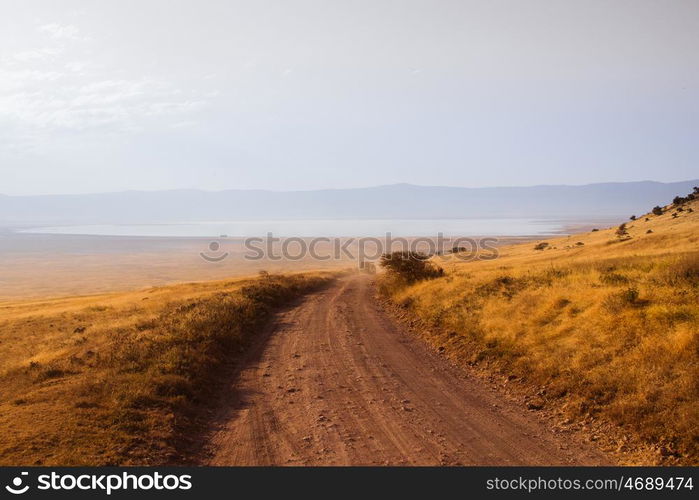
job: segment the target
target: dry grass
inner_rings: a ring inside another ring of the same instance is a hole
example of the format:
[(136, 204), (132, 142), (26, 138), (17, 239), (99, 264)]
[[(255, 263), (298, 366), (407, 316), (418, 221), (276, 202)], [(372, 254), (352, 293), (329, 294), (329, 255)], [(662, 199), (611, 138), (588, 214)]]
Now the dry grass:
[(197, 410), (216, 390), (221, 372), (247, 344), (270, 316), (271, 309), (327, 282), (329, 275), (317, 273), (303, 275), (263, 276), (259, 278), (155, 288), (148, 291), (90, 297), (4, 304), (0, 308), (0, 429), (0, 465), (158, 464), (177, 461), (183, 440), (196, 423)]
[(487, 364), (543, 388), (548, 404), (560, 406), (571, 418), (603, 418), (679, 457), (681, 463), (699, 463), (699, 219), (696, 205), (693, 212), (645, 216), (626, 224), (626, 234), (619, 236), (614, 228), (550, 240), (543, 246), (535, 242), (501, 248), (501, 259), (468, 263), (440, 260), (440, 264), (449, 272), (446, 277), (391, 291), (393, 298), (431, 325), (429, 340), (464, 362)]
[[(0, 227), (0, 306), (6, 301), (28, 300), (52, 297), (124, 292), (147, 287), (248, 277), (263, 269), (275, 273), (329, 271), (338, 271), (356, 264), (345, 257), (322, 260), (315, 259), (308, 255), (299, 260), (262, 258), (258, 260), (246, 259), (252, 253), (245, 248), (244, 241), (239, 238), (222, 239), (220, 252), (216, 254), (229, 253), (228, 257), (216, 264), (201, 259), (200, 252), (207, 252), (210, 240), (201, 238), (171, 238), (89, 237), (77, 235), (44, 235), (4, 234)], [(322, 242), (315, 248), (319, 256), (333, 255), (331, 244)], [(282, 241), (272, 244), (274, 254), (280, 256)], [(290, 252), (297, 252), (295, 245), (290, 245)], [(355, 255), (357, 248), (350, 246)]]

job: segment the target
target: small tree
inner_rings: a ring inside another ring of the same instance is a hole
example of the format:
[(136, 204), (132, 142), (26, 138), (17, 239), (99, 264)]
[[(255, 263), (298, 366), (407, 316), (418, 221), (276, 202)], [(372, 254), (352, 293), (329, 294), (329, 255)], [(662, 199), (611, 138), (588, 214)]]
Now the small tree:
[(628, 232), (626, 227), (626, 223), (621, 223), (618, 227), (616, 231), (616, 235), (621, 238), (628, 235)]
[(396, 251), (391, 253), (382, 255), (380, 261), (380, 265), (390, 273), (400, 278), (409, 284), (422, 280), (436, 278), (444, 275), (443, 269), (428, 261), (430, 257), (420, 252), (406, 251)]
[(636, 216), (634, 215), (632, 215), (628, 218), (632, 221), (635, 221), (636, 220)]
[(677, 196), (673, 199), (673, 205), (677, 206), (682, 204), (689, 200), (685, 197)]
[(656, 206), (652, 209), (652, 213), (655, 215), (659, 216), (663, 214), (663, 210), (660, 206)]

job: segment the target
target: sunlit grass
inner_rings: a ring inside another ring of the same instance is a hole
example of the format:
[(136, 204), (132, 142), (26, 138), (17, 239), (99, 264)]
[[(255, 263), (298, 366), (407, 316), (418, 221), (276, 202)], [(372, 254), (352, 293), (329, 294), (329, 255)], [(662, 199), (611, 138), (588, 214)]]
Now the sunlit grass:
[(670, 213), (628, 223), (623, 241), (614, 228), (574, 236), (547, 240), (543, 247), (536, 242), (504, 248), (500, 259), (467, 263), (441, 258), (440, 263), (449, 272), (446, 277), (392, 290), (392, 296), (431, 325), (430, 341), (464, 362), (477, 363), (485, 361), (496, 368), (545, 388), (549, 403), (560, 403), (571, 417), (595, 416), (610, 420), (649, 441), (662, 444), (695, 464), (699, 453), (699, 221), (695, 211), (672, 218)]
[(259, 278), (172, 286), (131, 293), (10, 304), (3, 307), (0, 325), (0, 435), (0, 465), (160, 464), (177, 460), (186, 446), (186, 438), (196, 426), (197, 412), (215, 392), (221, 381), (221, 376), (269, 318), (273, 308), (325, 283), (329, 274), (263, 276)]

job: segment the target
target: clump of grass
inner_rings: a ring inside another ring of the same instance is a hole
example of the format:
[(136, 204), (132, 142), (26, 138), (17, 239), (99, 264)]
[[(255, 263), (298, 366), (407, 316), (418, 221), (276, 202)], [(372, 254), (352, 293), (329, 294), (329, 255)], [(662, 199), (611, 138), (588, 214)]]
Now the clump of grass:
[(603, 284), (615, 286), (616, 285), (622, 285), (627, 283), (631, 280), (626, 276), (612, 270), (608, 270), (600, 275), (600, 280)]
[(63, 377), (70, 372), (57, 367), (48, 367), (38, 372), (35, 378), (36, 382), (41, 382), (46, 380)]
[(475, 294), (484, 297), (489, 297), (499, 295), (510, 299), (527, 286), (527, 278), (517, 278), (510, 275), (501, 275), (492, 280), (478, 285), (475, 290)]
[(569, 305), (571, 302), (569, 299), (561, 297), (562, 298), (558, 298), (555, 302), (555, 307), (559, 309), (563, 308)]
[(615, 233), (619, 238), (623, 238), (628, 236), (628, 231), (626, 223), (621, 223), (618, 227)]
[(640, 292), (636, 287), (630, 287), (623, 290), (612, 293), (603, 300), (603, 305), (611, 312), (615, 313), (626, 307), (631, 307), (643, 305), (644, 303), (639, 300)]
[(672, 286), (687, 285), (685, 286), (695, 287), (699, 286), (699, 255), (695, 254), (689, 254), (681, 257), (672, 262), (664, 269), (663, 276), (663, 281)]

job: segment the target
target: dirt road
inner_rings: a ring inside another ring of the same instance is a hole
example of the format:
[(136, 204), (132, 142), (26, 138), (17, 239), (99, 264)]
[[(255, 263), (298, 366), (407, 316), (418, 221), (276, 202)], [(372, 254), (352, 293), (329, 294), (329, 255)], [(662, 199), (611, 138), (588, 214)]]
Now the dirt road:
[(376, 303), (368, 276), (353, 276), (341, 279), (328, 288), (306, 297), (297, 305), (278, 314), (265, 339), (252, 353), (225, 397), (210, 440), (208, 464), (219, 465), (419, 465), (600, 464), (606, 460), (598, 451), (553, 433), (532, 413), (505, 399), (479, 379), (452, 367), (441, 357), (429, 351), (422, 342), (401, 331)]

